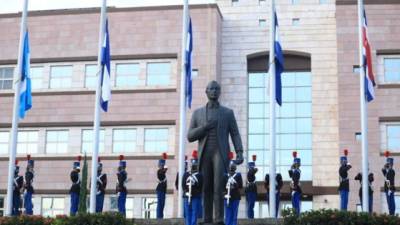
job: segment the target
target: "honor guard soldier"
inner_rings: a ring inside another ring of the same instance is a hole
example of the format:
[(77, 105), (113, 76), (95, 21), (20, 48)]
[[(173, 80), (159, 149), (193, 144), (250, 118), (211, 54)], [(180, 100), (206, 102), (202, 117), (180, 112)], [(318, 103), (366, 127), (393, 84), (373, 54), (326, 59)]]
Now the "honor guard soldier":
[(100, 158), (98, 158), (97, 178), (97, 182), (96, 189), (97, 187), (96, 198), (96, 212), (102, 212), (103, 210), (104, 199), (106, 186), (107, 184), (107, 175), (104, 173), (102, 173), (103, 165), (101, 162)]
[[(276, 208), (275, 213), (275, 218), (279, 217), (278, 216), (280, 205), (280, 190), (282, 189), (283, 185), (283, 179), (281, 174), (277, 172), (276, 177), (276, 190), (275, 188), (276, 194), (275, 198), (276, 204), (275, 203)], [(267, 174), (266, 173), (265, 178), (264, 186), (266, 190), (266, 196), (267, 202), (269, 205), (269, 192), (270, 188), (269, 174)]]
[(243, 182), (241, 174), (242, 173), (236, 172), (237, 164), (236, 160), (232, 160), (233, 158), (233, 152), (229, 152), (228, 157), (230, 161), (228, 174), (225, 175), (225, 182), (224, 182), (226, 189), (224, 197), (225, 197), (225, 225), (237, 225), (237, 220), (239, 203), (241, 198), (240, 191), (243, 187)]
[(23, 177), (19, 175), (19, 171), (18, 160), (16, 160), (15, 163), (14, 177), (13, 188), (13, 193), (12, 212), (12, 216), (16, 216), (20, 215), (20, 211), (21, 199), (21, 190), (23, 187)]
[(76, 161), (73, 164), (73, 168), (70, 174), (70, 178), (72, 182), (72, 184), (70, 190), (70, 215), (72, 216), (76, 215), (77, 211), (78, 211), (79, 199), (80, 187), (81, 183), (80, 178), (80, 166), (81, 156), (78, 156)]
[(382, 172), (385, 178), (384, 189), (386, 196), (389, 213), (391, 215), (395, 215), (395, 209), (396, 209), (394, 196), (395, 190), (395, 185), (394, 187), (395, 181), (395, 172), (393, 169), (393, 158), (389, 157), (390, 153), (391, 152), (387, 151), (385, 152), (386, 162), (383, 169), (382, 168)]
[(292, 205), (292, 206), (295, 211), (297, 215), (300, 215), (300, 203), (302, 191), (300, 185), (301, 169), (300, 171), (301, 162), (300, 158), (297, 157), (297, 152), (295, 151), (294, 150), (293, 155), (294, 160), (293, 164), (288, 172), (289, 176), (292, 180), (290, 184), (291, 191)]
[(347, 159), (348, 151), (346, 148), (344, 151), (344, 156), (341, 156), (340, 159), (339, 177), (339, 188), (338, 188), (340, 195), (340, 209), (346, 211), (347, 211), (349, 194), (349, 183), (348, 172), (352, 167), (348, 161)]
[(119, 163), (117, 177), (117, 181), (116, 190), (118, 198), (118, 211), (124, 216), (126, 216), (126, 204), (127, 190), (126, 185), (127, 181), (126, 162), (123, 155), (119, 155)]
[(167, 180), (166, 173), (168, 169), (166, 165), (167, 154), (163, 152), (162, 157), (163, 158), (159, 160), (157, 174), (158, 184), (156, 188), (157, 198), (157, 211), (156, 215), (157, 219), (163, 219), (164, 217), (164, 210), (166, 194), (167, 186)]
[(257, 196), (257, 191), (256, 178), (255, 174), (257, 173), (258, 169), (255, 167), (256, 155), (252, 155), (252, 162), (248, 162), (247, 182), (246, 185), (245, 191), (246, 195), (247, 209), (247, 216), (250, 220), (254, 218), (254, 209), (255, 203)]
[(197, 151), (193, 151), (192, 155), (192, 159), (191, 163), (192, 163), (190, 172), (185, 172), (183, 177), (182, 188), (184, 192), (184, 207), (185, 221), (185, 225), (196, 225), (200, 214), (201, 213), (202, 203), (201, 204), (202, 199), (203, 177), (199, 172), (198, 153)]
[(27, 166), (25, 174), (24, 196), (25, 215), (33, 215), (33, 211), (32, 196), (34, 192), (33, 184), (34, 172), (34, 161), (32, 160), (30, 155), (27, 155)]
[[(373, 209), (373, 193), (372, 182), (374, 181), (374, 177), (373, 173), (369, 173), (368, 178), (368, 193), (369, 197), (368, 208), (369, 213), (372, 213)], [(359, 194), (360, 203), (362, 206), (363, 201), (362, 200), (362, 174), (360, 173), (358, 173), (355, 178), (356, 181), (357, 179), (360, 183)]]

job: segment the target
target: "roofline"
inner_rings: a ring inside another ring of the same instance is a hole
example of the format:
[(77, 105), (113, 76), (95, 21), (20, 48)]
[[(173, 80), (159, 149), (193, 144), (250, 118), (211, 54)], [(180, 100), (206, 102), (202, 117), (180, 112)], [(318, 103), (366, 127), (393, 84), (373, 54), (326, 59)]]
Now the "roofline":
[[(400, 1), (398, 0), (365, 0), (364, 3), (364, 4), (369, 5), (379, 5), (396, 4), (400, 4)], [(357, 3), (357, 1), (355, 0), (336, 0), (336, 5), (356, 5)]]
[[(54, 15), (67, 15), (90, 14), (95, 14), (100, 13), (100, 7), (93, 7), (91, 8), (83, 8), (65, 9), (43, 10), (29, 11), (29, 17), (51, 16)], [(168, 5), (164, 6), (154, 6), (132, 7), (107, 7), (107, 11), (110, 13), (117, 12), (145, 11), (164, 10), (173, 10), (182, 9), (183, 5)], [(217, 9), (219, 15), (222, 19), (223, 17), (219, 7), (216, 3), (210, 3), (206, 4), (198, 4), (190, 5), (190, 9), (202, 9), (213, 8)], [(21, 17), (21, 12), (16, 13), (12, 13), (0, 14), (0, 18), (10, 18)]]

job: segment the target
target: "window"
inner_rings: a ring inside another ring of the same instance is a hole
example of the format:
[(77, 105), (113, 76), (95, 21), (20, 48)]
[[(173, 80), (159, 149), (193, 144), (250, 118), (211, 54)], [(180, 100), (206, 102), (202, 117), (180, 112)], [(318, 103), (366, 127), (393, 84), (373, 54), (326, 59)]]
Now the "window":
[(165, 63), (148, 63), (147, 66), (147, 85), (151, 86), (158, 85), (170, 85), (171, 69), (171, 63), (167, 62)]
[(43, 69), (43, 67), (31, 67), (30, 69), (30, 73), (32, 89), (41, 89), (42, 87)]
[(1, 131), (0, 134), (0, 154), (8, 154), (8, 152), (9, 144), (8, 146), (9, 140), (9, 132), (7, 131)]
[[(93, 147), (93, 130), (82, 130), (82, 143), (81, 152), (84, 153), (92, 153)], [(99, 152), (104, 152), (104, 142), (105, 134), (104, 130), (100, 130), (99, 135)]]
[(319, 3), (322, 4), (327, 4), (328, 2), (328, 0), (319, 0)]
[(149, 198), (142, 198), (142, 218), (147, 219), (152, 219), (156, 218), (157, 198), (151, 198), (147, 197)]
[(133, 87), (138, 86), (140, 85), (139, 81), (139, 77), (140, 69), (138, 62), (134, 64), (117, 64), (116, 67), (116, 86), (119, 87)]
[(295, 5), (293, 4), (299, 4), (300, 0), (291, 0), (291, 4)]
[(168, 150), (168, 128), (159, 129), (155, 129), (151, 128), (152, 129), (145, 129), (145, 152), (167, 152)]
[(259, 19), (259, 27), (266, 27), (267, 23), (266, 25), (266, 20), (264, 19)]
[(65, 203), (65, 199), (61, 197), (43, 197), (42, 200), (42, 216), (47, 217), (54, 217), (57, 215), (63, 215), (64, 213)]
[[(284, 180), (289, 180), (287, 171), (290, 167), (292, 163), (292, 151), (296, 149), (302, 160), (302, 180), (312, 180), (312, 109), (311, 82), (311, 72), (290, 72), (282, 74), (282, 107), (276, 107), (276, 148), (277, 172), (281, 173)], [(260, 172), (257, 175), (257, 180), (263, 180), (265, 173), (269, 172), (269, 100), (265, 86), (269, 78), (267, 73), (249, 73), (249, 81), (248, 124), (248, 142), (249, 156), (255, 154), (260, 160), (259, 168)]]
[(353, 68), (353, 73), (357, 74), (358, 76), (360, 72), (360, 67), (358, 65), (354, 65)]
[(72, 66), (51, 66), (50, 69), (50, 88), (67, 88), (71, 87), (72, 79)]
[(266, 3), (266, 0), (259, 0), (259, 3), (260, 5)]
[(292, 26), (299, 26), (300, 24), (300, 19), (298, 18), (293, 18), (292, 21)]
[(239, 2), (239, 0), (231, 0), (232, 4), (232, 6), (234, 6), (238, 4)]
[(136, 142), (137, 138), (136, 129), (114, 129), (113, 132), (113, 152), (116, 153), (128, 153), (135, 152), (136, 150)]
[(399, 152), (400, 150), (400, 124), (389, 124), (387, 125), (386, 126), (386, 139), (387, 147), (386, 149), (392, 152)]
[(0, 217), (3, 217), (4, 215), (4, 209), (5, 211), (4, 202), (4, 197), (0, 197)]
[(192, 79), (198, 77), (199, 73), (199, 70), (197, 69), (192, 69), (192, 75), (191, 73)]
[(17, 152), (19, 154), (33, 154), (38, 152), (38, 131), (18, 131), (18, 135)]
[(88, 88), (92, 89), (96, 89), (97, 82), (97, 78), (98, 66), (94, 64), (90, 64), (92, 65), (86, 65), (85, 68), (85, 87)]
[(12, 89), (13, 87), (13, 74), (14, 68), (10, 67), (3, 67), (5, 68), (0, 68), (0, 90), (5, 90)]
[(400, 82), (400, 57), (395, 57), (397, 58), (384, 58), (384, 81), (389, 83), (392, 82)]
[[(127, 197), (126, 200), (126, 218), (133, 218), (134, 216), (134, 198), (132, 197)], [(118, 211), (118, 201), (117, 197), (116, 197), (112, 196), (114, 197), (110, 197), (110, 210), (113, 211)]]
[(68, 152), (69, 132), (68, 130), (56, 130), (52, 131), (47, 131), (46, 134), (46, 152), (49, 153), (59, 154), (66, 153)]
[[(311, 200), (303, 200), (301, 201), (300, 210), (302, 213), (307, 211), (311, 211), (313, 209), (313, 205)], [(292, 203), (288, 201), (284, 201), (282, 202), (281, 203), (281, 209), (288, 209), (292, 208)]]

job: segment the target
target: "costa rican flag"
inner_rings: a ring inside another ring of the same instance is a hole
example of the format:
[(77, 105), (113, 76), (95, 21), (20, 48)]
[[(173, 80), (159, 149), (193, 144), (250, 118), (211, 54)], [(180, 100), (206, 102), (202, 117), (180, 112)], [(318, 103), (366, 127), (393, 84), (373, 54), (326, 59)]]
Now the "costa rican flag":
[(365, 95), (366, 99), (368, 102), (372, 101), (375, 97), (375, 93), (374, 88), (376, 84), (375, 82), (372, 65), (372, 58), (371, 49), (368, 38), (367, 27), (367, 22), (366, 13), (364, 9), (363, 13), (362, 34), (362, 41), (363, 47), (362, 51), (363, 57), (363, 62), (362, 69), (364, 70), (365, 80)]

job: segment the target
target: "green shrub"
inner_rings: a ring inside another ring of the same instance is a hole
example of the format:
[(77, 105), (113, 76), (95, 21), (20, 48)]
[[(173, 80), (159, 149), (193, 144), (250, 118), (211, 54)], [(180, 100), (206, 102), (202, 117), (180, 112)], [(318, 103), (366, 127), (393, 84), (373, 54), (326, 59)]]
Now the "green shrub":
[(390, 216), (386, 214), (377, 214), (375, 213), (371, 214), (367, 213), (349, 212), (342, 211), (329, 209), (321, 209), (323, 210), (311, 211), (303, 213), (299, 216), (296, 215), (293, 210), (284, 210), (282, 214), (284, 219), (284, 225), (400, 225), (400, 218), (394, 216)]
[(0, 225), (52, 225), (53, 219), (51, 218), (45, 218), (41, 216), (22, 216), (18, 217), (0, 217)]

